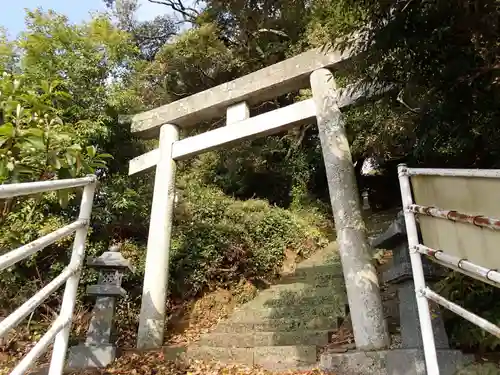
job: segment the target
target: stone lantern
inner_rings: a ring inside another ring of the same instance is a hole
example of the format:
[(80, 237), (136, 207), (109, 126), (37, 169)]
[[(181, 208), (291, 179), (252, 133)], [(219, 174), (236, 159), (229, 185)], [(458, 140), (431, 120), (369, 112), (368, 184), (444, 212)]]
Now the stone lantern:
[(119, 246), (111, 246), (108, 251), (104, 252), (101, 256), (94, 258), (89, 257), (86, 265), (99, 271), (98, 283), (87, 287), (87, 295), (96, 297), (96, 302), (92, 312), (92, 316), (85, 343), (70, 348), (68, 362), (68, 367), (73, 368), (105, 367), (115, 360), (116, 348), (112, 342), (113, 321), (115, 310), (116, 301), (118, 297), (122, 297), (126, 295), (125, 290), (121, 287), (122, 279), (127, 271), (134, 271), (129, 261), (123, 257), (119, 250)]
[[(388, 351), (386, 357), (387, 370), (388, 374), (426, 375), (425, 365), (416, 298), (410, 259), (410, 255), (403, 212), (400, 212), (389, 228), (371, 243), (372, 247), (393, 250), (393, 266), (382, 275), (383, 282), (397, 285), (399, 306), (401, 341), (401, 348)], [(470, 357), (463, 355), (460, 351), (450, 349), (447, 336), (439, 307), (431, 304), (433, 331), (441, 375), (450, 375), (455, 373), (457, 369), (470, 362)], [(422, 261), (426, 282), (433, 284), (443, 276), (442, 270), (423, 257)]]

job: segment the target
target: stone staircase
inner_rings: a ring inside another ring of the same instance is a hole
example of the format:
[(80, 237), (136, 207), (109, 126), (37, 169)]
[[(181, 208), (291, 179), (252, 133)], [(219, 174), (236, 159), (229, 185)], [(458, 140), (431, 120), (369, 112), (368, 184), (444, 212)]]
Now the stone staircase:
[(336, 242), (331, 244), (298, 265), (294, 273), (284, 277), (276, 284), (262, 291), (251, 301), (241, 306), (228, 318), (217, 325), (213, 331), (202, 336), (198, 343), (187, 348), (187, 354), (189, 358), (220, 361), (226, 363), (240, 363), (248, 365), (256, 365), (275, 370), (298, 369), (306, 369), (316, 366), (318, 349), (328, 344), (332, 334), (345, 317), (347, 303), (340, 261), (338, 255)]

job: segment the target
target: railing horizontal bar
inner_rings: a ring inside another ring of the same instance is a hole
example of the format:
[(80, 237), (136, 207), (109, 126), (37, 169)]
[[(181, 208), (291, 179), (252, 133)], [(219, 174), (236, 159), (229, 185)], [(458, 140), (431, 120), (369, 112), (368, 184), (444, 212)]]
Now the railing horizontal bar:
[(55, 180), (8, 184), (0, 185), (0, 199), (1, 199), (45, 192), (83, 186), (91, 184), (96, 181), (96, 176), (87, 176), (87, 177), (71, 179)]
[(494, 270), (477, 265), (465, 259), (451, 255), (440, 250), (436, 250), (420, 244), (416, 246), (417, 251), (422, 254), (430, 256), (436, 259), (441, 264), (458, 271), (470, 276), (482, 281), (487, 282), (493, 286), (500, 287), (500, 273)]
[(483, 329), (497, 337), (500, 337), (500, 327), (477, 315), (450, 301), (428, 288), (421, 290), (425, 297), (437, 303), (453, 312), (458, 315)]
[(30, 368), (33, 364), (48, 348), (50, 344), (54, 339), (55, 337), (69, 322), (58, 318), (52, 325), (50, 328), (35, 345), (29, 352), (14, 369), (9, 375), (24, 375)]
[(439, 176), (462, 177), (472, 177), (495, 178), (500, 178), (500, 169), (445, 169), (423, 168), (407, 168), (405, 172), (410, 176), (420, 175)]
[(4, 336), (7, 332), (18, 324), (23, 319), (33, 311), (56, 290), (73, 274), (76, 270), (70, 266), (68, 266), (53, 280), (39, 291), (32, 297), (7, 317), (0, 323), (0, 338)]
[(450, 263), (444, 262), (436, 258), (431, 259), (436, 263), (444, 267), (463, 274), (467, 276), (488, 284), (492, 285), (494, 287), (500, 287), (500, 282), (492, 281), (488, 279), (486, 279), (482, 277), (477, 274), (469, 272)]
[(422, 215), (438, 218), (446, 219), (452, 221), (468, 224), (471, 224), (479, 227), (486, 228), (497, 231), (500, 231), (500, 219), (487, 217), (480, 215), (472, 215), (464, 213), (459, 212), (454, 210), (447, 210), (441, 209), (436, 207), (424, 206), (413, 204), (408, 208), (413, 212)]
[(0, 256), (0, 271), (1, 271), (30, 256), (43, 249), (54, 242), (71, 234), (77, 230), (77, 229), (86, 225), (86, 221), (82, 220), (78, 220), (70, 224), (44, 236), (38, 239)]

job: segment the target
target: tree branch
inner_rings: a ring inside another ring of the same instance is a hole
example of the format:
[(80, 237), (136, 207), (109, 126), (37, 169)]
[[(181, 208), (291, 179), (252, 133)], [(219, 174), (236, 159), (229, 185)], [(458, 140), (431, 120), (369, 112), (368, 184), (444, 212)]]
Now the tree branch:
[(176, 12), (180, 13), (183, 17), (185, 21), (194, 22), (199, 15), (200, 15), (199, 11), (194, 8), (190, 7), (186, 7), (181, 0), (147, 0), (151, 3), (168, 6), (169, 7)]

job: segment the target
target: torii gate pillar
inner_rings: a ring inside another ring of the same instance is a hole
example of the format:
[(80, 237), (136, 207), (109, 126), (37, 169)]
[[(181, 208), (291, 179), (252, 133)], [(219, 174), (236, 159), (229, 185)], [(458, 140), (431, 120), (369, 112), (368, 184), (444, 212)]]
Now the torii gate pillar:
[(377, 274), (373, 264), (366, 236), (366, 228), (361, 214), (359, 198), (352, 159), (341, 112), (338, 103), (338, 92), (332, 73), (327, 69), (318, 69), (312, 73), (310, 79), (314, 102), (316, 106), (316, 114), (319, 134), (326, 171), (339, 248), (342, 264), (356, 346), (357, 350), (374, 350), (386, 348), (389, 344), (389, 338), (387, 325), (384, 319)]
[(165, 124), (160, 129), (159, 143), (160, 157), (156, 169), (152, 207), (147, 245), (147, 253), (145, 266), (143, 292), (138, 332), (137, 347), (141, 349), (159, 348), (163, 345), (166, 306), (169, 272), (169, 258), (175, 191), (175, 181), (176, 163), (172, 158), (172, 144), (179, 139), (179, 130), (175, 125)]

